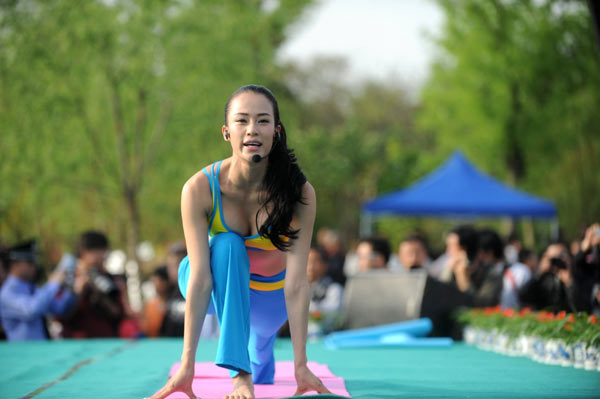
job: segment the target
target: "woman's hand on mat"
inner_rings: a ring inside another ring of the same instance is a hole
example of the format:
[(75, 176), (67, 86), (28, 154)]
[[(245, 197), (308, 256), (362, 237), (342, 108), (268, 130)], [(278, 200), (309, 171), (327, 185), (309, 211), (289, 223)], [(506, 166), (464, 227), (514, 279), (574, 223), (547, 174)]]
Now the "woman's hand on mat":
[(198, 399), (192, 389), (192, 384), (194, 376), (194, 368), (187, 368), (181, 367), (168, 381), (163, 388), (162, 388), (151, 397), (145, 399), (164, 399), (172, 393), (175, 392), (182, 392), (187, 395), (191, 399)]
[(297, 388), (296, 392), (293, 396), (298, 396), (310, 391), (315, 391), (320, 394), (323, 393), (328, 394), (332, 394), (325, 386), (320, 379), (313, 374), (305, 364), (304, 366), (296, 367), (295, 372), (295, 376), (297, 384)]

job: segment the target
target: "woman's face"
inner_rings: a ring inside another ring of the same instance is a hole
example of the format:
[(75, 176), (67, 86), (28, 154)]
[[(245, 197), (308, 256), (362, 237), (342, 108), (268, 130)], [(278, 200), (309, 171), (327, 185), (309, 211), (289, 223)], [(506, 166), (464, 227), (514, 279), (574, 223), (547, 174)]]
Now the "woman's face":
[(222, 130), (225, 140), (231, 142), (233, 154), (246, 160), (251, 162), (253, 156), (257, 154), (264, 158), (269, 154), (273, 143), (274, 134), (280, 130), (279, 126), (275, 127), (275, 123), (273, 107), (269, 100), (261, 94), (248, 91), (249, 92), (242, 92), (232, 99), (227, 118), (227, 125), (223, 126)]

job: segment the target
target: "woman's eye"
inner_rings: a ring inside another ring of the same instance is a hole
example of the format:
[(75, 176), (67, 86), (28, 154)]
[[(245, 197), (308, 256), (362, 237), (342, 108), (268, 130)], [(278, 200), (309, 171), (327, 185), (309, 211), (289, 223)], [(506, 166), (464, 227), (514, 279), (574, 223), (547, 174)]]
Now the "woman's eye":
[(246, 119), (237, 119), (236, 122), (239, 123), (246, 123)]
[(265, 119), (261, 119), (263, 120), (259, 120), (259, 123), (269, 123), (269, 120)]

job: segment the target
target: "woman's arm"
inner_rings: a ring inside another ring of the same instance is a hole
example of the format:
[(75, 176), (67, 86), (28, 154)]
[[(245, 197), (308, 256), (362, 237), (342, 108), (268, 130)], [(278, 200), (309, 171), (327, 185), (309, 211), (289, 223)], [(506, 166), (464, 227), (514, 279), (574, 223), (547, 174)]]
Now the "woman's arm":
[(284, 290), (294, 355), (295, 375), (298, 387), (295, 396), (314, 389), (319, 393), (329, 393), (322, 383), (307, 367), (306, 345), (310, 291), (306, 275), (307, 261), (311, 242), (316, 210), (316, 196), (313, 188), (307, 181), (303, 188), (303, 203), (298, 204), (292, 228), (300, 230), (298, 238), (294, 241), (286, 257), (286, 276)]
[(201, 174), (195, 180), (188, 183), (183, 187), (181, 205), (183, 227), (190, 265), (190, 275), (187, 286), (185, 316), (184, 337), (182, 359), (182, 367), (194, 367), (195, 355), (203, 321), (206, 313), (212, 289), (212, 277), (210, 269), (210, 252), (208, 242), (208, 229), (206, 217), (206, 200), (211, 198), (207, 179), (205, 175)]
[(190, 274), (186, 294), (185, 317), (183, 349), (181, 360), (181, 367), (173, 377), (152, 397), (158, 399), (165, 398), (173, 392), (184, 392), (191, 398), (195, 398), (192, 388), (194, 373), (195, 356), (202, 326), (209, 302), (212, 289), (212, 277), (210, 269), (210, 255), (208, 241), (208, 229), (206, 216), (212, 206), (209, 184), (205, 175), (200, 172), (190, 179), (183, 187), (181, 201), (181, 207), (183, 227), (190, 265)]

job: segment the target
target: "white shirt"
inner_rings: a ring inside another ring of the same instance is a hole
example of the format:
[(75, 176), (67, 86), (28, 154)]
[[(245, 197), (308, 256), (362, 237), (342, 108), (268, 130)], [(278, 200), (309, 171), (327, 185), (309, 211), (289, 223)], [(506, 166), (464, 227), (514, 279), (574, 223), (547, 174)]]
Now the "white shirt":
[(515, 263), (508, 269), (506, 271), (503, 278), (503, 288), (501, 294), (501, 303), (502, 308), (518, 308), (520, 305), (518, 294), (520, 289), (531, 279), (531, 270), (525, 265), (521, 263)]

